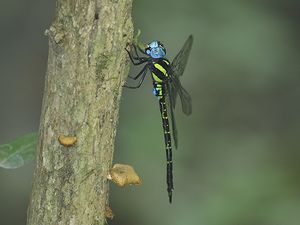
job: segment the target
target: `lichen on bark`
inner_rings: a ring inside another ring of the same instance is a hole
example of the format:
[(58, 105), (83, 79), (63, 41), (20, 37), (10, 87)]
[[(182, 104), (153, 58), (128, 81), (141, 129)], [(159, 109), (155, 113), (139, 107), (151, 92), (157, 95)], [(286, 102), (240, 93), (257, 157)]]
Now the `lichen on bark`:
[[(37, 163), (34, 176), (33, 187), (28, 212), (27, 225), (55, 224), (92, 225), (105, 223), (105, 209), (108, 202), (108, 182), (107, 177), (112, 161), (122, 86), (129, 70), (129, 63), (124, 50), (127, 44), (131, 42), (133, 30), (131, 16), (132, 0), (88, 0), (84, 1), (62, 0), (57, 0), (55, 18), (51, 26), (46, 32), (49, 38), (49, 48), (48, 63), (43, 100), (37, 152)], [(76, 137), (75, 144), (68, 147), (61, 144), (58, 140), (59, 135), (72, 136)]]

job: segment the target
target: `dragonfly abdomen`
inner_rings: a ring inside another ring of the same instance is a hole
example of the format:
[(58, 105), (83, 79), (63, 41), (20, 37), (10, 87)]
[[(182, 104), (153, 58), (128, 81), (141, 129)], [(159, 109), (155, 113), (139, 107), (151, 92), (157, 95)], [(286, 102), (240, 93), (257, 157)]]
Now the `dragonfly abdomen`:
[(173, 180), (173, 170), (172, 153), (171, 136), (170, 132), (168, 116), (166, 104), (164, 96), (163, 98), (162, 96), (159, 100), (160, 109), (163, 127), (164, 136), (165, 142), (166, 155), (167, 161), (167, 189), (169, 197), (169, 201), (171, 204), (172, 200)]

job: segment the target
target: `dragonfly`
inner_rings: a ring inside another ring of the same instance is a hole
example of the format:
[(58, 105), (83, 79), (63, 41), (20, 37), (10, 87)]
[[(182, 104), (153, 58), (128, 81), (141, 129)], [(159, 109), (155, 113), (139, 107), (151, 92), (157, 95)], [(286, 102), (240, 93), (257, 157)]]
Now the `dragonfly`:
[[(191, 34), (171, 63), (166, 57), (166, 49), (160, 41), (153, 41), (147, 45), (144, 49), (137, 44), (132, 44), (130, 50), (126, 49), (126, 50), (131, 61), (135, 66), (144, 64), (144, 66), (138, 74), (134, 76), (130, 76), (128, 77), (134, 80), (140, 79), (137, 85), (133, 86), (124, 85), (124, 87), (135, 89), (141, 86), (147, 73), (150, 72), (153, 84), (153, 95), (158, 98), (164, 136), (167, 165), (167, 175), (166, 179), (167, 183), (167, 190), (170, 204), (172, 201), (172, 193), (174, 189), (173, 180), (173, 171), (172, 150), (171, 135), (173, 137), (175, 148), (178, 148), (178, 134), (174, 114), (177, 98), (179, 95), (181, 102), (182, 110), (184, 114), (189, 115), (192, 113), (191, 95), (181, 86), (180, 78), (184, 73), (190, 53), (193, 41), (193, 37)], [(139, 56), (139, 51), (143, 55)]]

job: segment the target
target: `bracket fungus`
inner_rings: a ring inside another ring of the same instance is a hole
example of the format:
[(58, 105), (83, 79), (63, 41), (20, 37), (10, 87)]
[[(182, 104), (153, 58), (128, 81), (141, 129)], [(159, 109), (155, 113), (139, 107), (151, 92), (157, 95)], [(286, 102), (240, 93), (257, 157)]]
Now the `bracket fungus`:
[(129, 184), (130, 185), (140, 185), (141, 183), (141, 181), (139, 177), (135, 171), (132, 166), (123, 164), (114, 164), (114, 165), (110, 171), (110, 172), (107, 178), (112, 181), (119, 186), (122, 187)]
[(59, 135), (58, 140), (60, 144), (66, 147), (70, 147), (70, 146), (74, 145), (77, 140), (77, 137), (75, 136), (71, 136)]
[(104, 213), (105, 217), (109, 219), (113, 219), (114, 215), (112, 209), (108, 206), (105, 207), (105, 212)]

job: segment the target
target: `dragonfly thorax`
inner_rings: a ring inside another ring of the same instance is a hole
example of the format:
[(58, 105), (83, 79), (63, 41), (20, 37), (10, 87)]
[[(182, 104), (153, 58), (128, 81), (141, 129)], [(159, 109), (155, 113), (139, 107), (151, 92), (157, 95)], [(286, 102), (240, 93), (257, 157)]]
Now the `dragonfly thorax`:
[(153, 59), (150, 67), (149, 68), (149, 69), (151, 72), (153, 82), (157, 84), (161, 84), (167, 81), (169, 76), (168, 73), (170, 70), (170, 62), (165, 58), (161, 58), (159, 59)]

